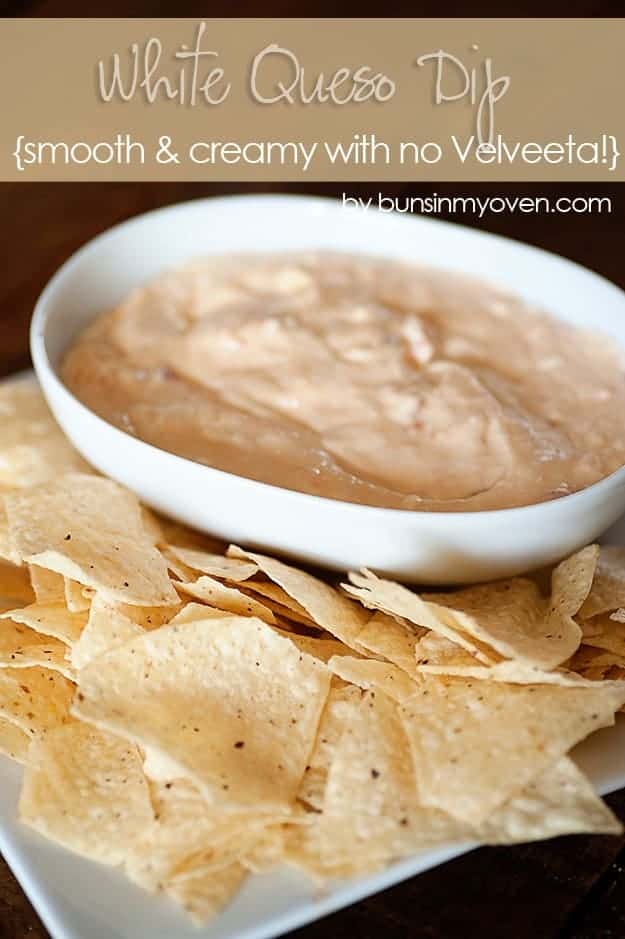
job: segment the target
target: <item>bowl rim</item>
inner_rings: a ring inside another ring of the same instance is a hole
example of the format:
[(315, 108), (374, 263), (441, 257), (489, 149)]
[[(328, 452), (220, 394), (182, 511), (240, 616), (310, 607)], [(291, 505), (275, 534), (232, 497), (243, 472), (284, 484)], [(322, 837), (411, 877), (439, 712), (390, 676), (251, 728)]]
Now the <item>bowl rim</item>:
[[(561, 510), (563, 506), (580, 503), (590, 496), (604, 496), (616, 483), (625, 482), (625, 463), (608, 475), (581, 489), (553, 499), (498, 509), (470, 510), (427, 510), (395, 508), (350, 502), (295, 490), (228, 472), (163, 449), (130, 434), (99, 416), (75, 396), (61, 380), (49, 357), (46, 345), (47, 332), (52, 317), (48, 308), (60, 283), (87, 254), (96, 252), (101, 244), (113, 234), (123, 230), (128, 231), (152, 218), (217, 204), (228, 205), (235, 203), (309, 203), (326, 209), (331, 206), (346, 211), (358, 212), (358, 208), (341, 206), (337, 199), (313, 194), (279, 193), (245, 193), (229, 195), (207, 196), (178, 202), (140, 213), (107, 228), (76, 249), (57, 269), (47, 282), (36, 300), (30, 326), (30, 346), (34, 369), (45, 396), (47, 381), (66, 402), (82, 411), (85, 416), (132, 443), (167, 458), (183, 462), (199, 471), (239, 481), (273, 494), (279, 493), (296, 501), (304, 500), (314, 507), (334, 508), (338, 512), (349, 514), (366, 512), (372, 520), (376, 517), (396, 521), (445, 519), (452, 524), (461, 524), (480, 518), (503, 522), (522, 513), (542, 512), (547, 514)], [(589, 268), (562, 256), (519, 240), (474, 229), (461, 224), (427, 216), (427, 222), (442, 228), (462, 229), (478, 239), (505, 243), (519, 250), (526, 251), (559, 261), (590, 275), (604, 285), (621, 294), (625, 302), (625, 290)], [(396, 216), (419, 221), (423, 216)]]

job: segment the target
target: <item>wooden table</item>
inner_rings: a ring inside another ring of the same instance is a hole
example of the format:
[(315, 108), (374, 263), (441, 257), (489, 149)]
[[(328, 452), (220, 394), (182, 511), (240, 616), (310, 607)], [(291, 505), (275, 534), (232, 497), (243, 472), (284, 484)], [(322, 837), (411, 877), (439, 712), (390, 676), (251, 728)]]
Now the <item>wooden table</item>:
[[(292, 934), (300, 939), (465, 939), (478, 935), (483, 939), (619, 939), (625, 935), (625, 837), (571, 837), (528, 846), (479, 850)], [(54, 269), (87, 239), (124, 218), (160, 205), (200, 196), (236, 191), (235, 187), (185, 184), (158, 185), (0, 184), (0, 255), (3, 261), (0, 283), (0, 376), (28, 366), (28, 325), (35, 298)], [(438, 194), (566, 195), (588, 193), (613, 196), (612, 214), (594, 215), (528, 215), (504, 213), (482, 219), (455, 216), (457, 220), (521, 239), (574, 258), (625, 286), (622, 235), (625, 224), (625, 192), (621, 189), (543, 186), (435, 186)], [(0, 939), (44, 939), (47, 934), (7, 867), (0, 860)], [(425, 195), (430, 189), (418, 185), (385, 187), (385, 194)], [(607, 799), (612, 808), (625, 821), (625, 794), (625, 789)], [(349, 189), (349, 195), (375, 196), (379, 186), (360, 185)], [(306, 191), (340, 195), (344, 187), (308, 186)], [(304, 187), (279, 187), (295, 191)]]

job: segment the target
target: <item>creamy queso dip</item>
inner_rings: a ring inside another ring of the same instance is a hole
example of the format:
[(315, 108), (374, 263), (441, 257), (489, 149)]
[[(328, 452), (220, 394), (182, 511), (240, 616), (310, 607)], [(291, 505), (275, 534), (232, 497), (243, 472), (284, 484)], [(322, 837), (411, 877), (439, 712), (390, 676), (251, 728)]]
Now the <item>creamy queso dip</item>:
[(118, 308), (101, 316), (74, 342), (63, 361), (62, 378), (79, 399), (106, 420), (157, 447), (232, 473), (291, 489), (345, 501), (405, 509), (449, 511), (503, 508), (550, 500), (590, 485), (625, 463), (625, 365), (610, 341), (572, 328), (491, 285), (467, 277), (378, 258), (327, 253), (212, 257), (198, 261), (133, 291)]

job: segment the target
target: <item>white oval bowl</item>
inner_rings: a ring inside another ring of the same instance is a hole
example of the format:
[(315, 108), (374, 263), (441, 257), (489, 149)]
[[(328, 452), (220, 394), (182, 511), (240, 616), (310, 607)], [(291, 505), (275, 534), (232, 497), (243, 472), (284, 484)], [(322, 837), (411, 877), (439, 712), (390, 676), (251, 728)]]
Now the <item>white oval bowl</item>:
[(560, 559), (598, 536), (625, 511), (625, 468), (575, 494), (527, 507), (481, 512), (433, 513), (362, 506), (299, 493), (229, 474), (162, 451), (117, 429), (91, 412), (67, 390), (58, 377), (59, 362), (70, 341), (93, 317), (117, 304), (129, 291), (163, 271), (199, 256), (230, 252), (294, 250), (320, 248), (384, 255), (460, 271), (495, 281), (571, 323), (605, 332), (625, 348), (625, 293), (597, 275), (559, 257), (516, 242), (426, 218), (343, 208), (339, 202), (308, 197), (252, 195), (198, 200), (155, 211), (123, 223), (95, 238), (70, 258), (51, 279), (37, 302), (31, 328), (31, 347), (36, 372), (53, 413), (71, 441), (92, 465), (137, 493), (145, 503), (185, 523), (225, 539), (340, 570), (367, 567), (407, 581), (436, 584), (469, 582), (519, 573)]

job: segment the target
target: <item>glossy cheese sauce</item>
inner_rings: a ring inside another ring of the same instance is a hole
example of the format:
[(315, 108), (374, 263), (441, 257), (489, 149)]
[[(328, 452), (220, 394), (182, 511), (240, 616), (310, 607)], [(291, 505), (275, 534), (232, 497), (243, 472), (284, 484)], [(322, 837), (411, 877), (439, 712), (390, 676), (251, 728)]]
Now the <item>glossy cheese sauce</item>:
[(214, 257), (198, 261), (132, 292), (117, 309), (102, 315), (70, 346), (61, 373), (71, 391), (102, 418), (157, 447), (232, 473), (295, 490), (350, 502), (413, 510), (464, 511), (512, 507), (549, 500), (586, 487), (625, 464), (625, 363), (614, 342), (569, 326), (486, 283), (463, 276), (384, 259), (328, 253)]

